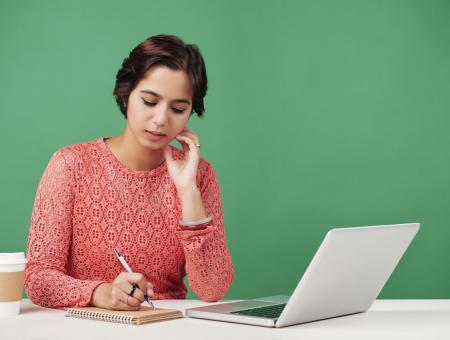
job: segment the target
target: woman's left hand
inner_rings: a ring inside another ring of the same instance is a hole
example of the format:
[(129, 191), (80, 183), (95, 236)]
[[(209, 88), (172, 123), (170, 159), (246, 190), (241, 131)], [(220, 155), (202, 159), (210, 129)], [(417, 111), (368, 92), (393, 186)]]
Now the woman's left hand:
[(182, 146), (185, 156), (185, 158), (181, 160), (174, 160), (169, 144), (164, 148), (164, 152), (169, 173), (178, 191), (188, 190), (196, 188), (196, 178), (197, 170), (200, 158), (199, 141), (198, 136), (192, 131), (185, 127), (175, 138)]

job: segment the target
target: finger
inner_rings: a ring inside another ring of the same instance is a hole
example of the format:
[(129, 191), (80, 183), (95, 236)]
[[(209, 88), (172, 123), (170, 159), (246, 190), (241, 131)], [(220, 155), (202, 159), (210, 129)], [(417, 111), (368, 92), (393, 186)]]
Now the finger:
[(143, 297), (144, 293), (147, 289), (146, 283), (145, 279), (143, 275), (139, 273), (125, 273), (125, 272), (121, 274), (120, 280), (117, 281), (116, 284), (122, 291), (129, 295), (132, 290), (134, 283), (138, 286), (133, 293), (133, 297), (140, 299), (143, 301)]
[(127, 303), (120, 300), (116, 300), (111, 307), (112, 310), (136, 310), (137, 307), (132, 306), (125, 304)]
[(132, 285), (136, 283), (141, 291), (145, 291), (146, 289), (146, 282), (147, 282), (144, 277), (141, 273), (129, 273), (128, 278), (128, 282)]
[(186, 141), (186, 139), (187, 137), (183, 135), (178, 135), (176, 138), (177, 140), (180, 144), (182, 146), (183, 152), (187, 153), (189, 150), (189, 145)]
[[(138, 288), (135, 288), (134, 291), (133, 290), (133, 286), (130, 283), (126, 282), (122, 282), (118, 284), (118, 288), (122, 291), (127, 295), (133, 297), (138, 300), (142, 302), (144, 301), (144, 294), (142, 290)], [(132, 292), (133, 291), (133, 293), (131, 296), (130, 293)]]
[(135, 308), (140, 306), (142, 302), (137, 299), (134, 297), (130, 296), (124, 292), (122, 291), (121, 290), (120, 297), (120, 301), (121, 301), (131, 309), (135, 309)]
[(164, 149), (164, 154), (167, 161), (167, 162), (171, 162), (173, 161), (173, 157), (171, 149), (169, 145), (167, 145)]
[(198, 155), (199, 151), (197, 146), (195, 145), (193, 140), (188, 137), (179, 135), (178, 138), (179, 138), (185, 142), (187, 144), (188, 144), (190, 151), (191, 149), (194, 153), (194, 154)]
[(143, 292), (146, 292), (147, 286), (147, 281), (144, 277), (143, 275), (142, 278), (138, 283), (137, 281), (137, 283), (139, 287), (140, 293), (142, 293), (142, 298), (145, 293)]
[(200, 145), (199, 138), (195, 133), (187, 129), (185, 130), (187, 131), (183, 130), (182, 135), (186, 136), (194, 141), (196, 145)]
[(128, 295), (128, 293), (117, 287), (113, 290), (112, 294), (116, 301), (114, 308), (119, 308), (122, 310), (136, 310), (136, 308), (140, 306), (141, 302), (135, 298)]
[[(144, 298), (144, 291), (139, 288), (136, 288), (134, 291), (133, 295), (131, 295), (142, 303), (145, 299)], [(130, 290), (132, 288), (131, 286)]]
[(191, 137), (190, 135), (191, 138), (194, 142), (196, 146), (199, 146), (200, 144), (198, 136), (194, 134), (193, 133)]
[(133, 295), (134, 299), (135, 298), (141, 303), (145, 300), (144, 296), (144, 292), (139, 289), (136, 289), (135, 293)]

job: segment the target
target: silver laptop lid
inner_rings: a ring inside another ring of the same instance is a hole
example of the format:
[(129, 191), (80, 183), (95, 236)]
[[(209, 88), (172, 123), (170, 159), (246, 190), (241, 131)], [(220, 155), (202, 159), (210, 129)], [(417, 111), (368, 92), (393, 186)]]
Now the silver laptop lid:
[(420, 223), (403, 224), (348, 228), (337, 228), (329, 231), (304, 274), (276, 323), (276, 327), (280, 327), (366, 311), (376, 298), (411, 242), (420, 227)]

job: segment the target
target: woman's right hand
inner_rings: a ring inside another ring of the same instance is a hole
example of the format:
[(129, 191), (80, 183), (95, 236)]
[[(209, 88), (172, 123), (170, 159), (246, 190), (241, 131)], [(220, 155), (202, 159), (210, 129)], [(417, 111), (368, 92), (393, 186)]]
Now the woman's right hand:
[[(112, 310), (139, 310), (141, 304), (144, 300), (144, 293), (151, 297), (153, 296), (153, 287), (151, 283), (145, 280), (144, 276), (139, 273), (135, 273), (121, 272), (112, 283), (101, 283), (94, 291), (89, 305)], [(139, 288), (136, 288), (132, 296), (127, 295), (132, 291), (133, 284), (137, 284)]]

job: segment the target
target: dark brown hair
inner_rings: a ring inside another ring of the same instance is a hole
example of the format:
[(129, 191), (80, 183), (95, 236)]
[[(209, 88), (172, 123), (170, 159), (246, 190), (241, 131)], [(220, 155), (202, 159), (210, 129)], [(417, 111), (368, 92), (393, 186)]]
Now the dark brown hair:
[(200, 118), (203, 115), (204, 109), (203, 99), (207, 91), (207, 78), (204, 60), (197, 46), (192, 44), (185, 44), (179, 37), (172, 35), (161, 35), (153, 36), (147, 39), (134, 48), (130, 53), (128, 57), (124, 59), (122, 66), (117, 73), (115, 86), (113, 94), (122, 113), (126, 118), (126, 107), (130, 93), (143, 77), (146, 71), (157, 65), (163, 65), (175, 70), (184, 70), (192, 82), (193, 96), (192, 110), (191, 114), (195, 111)]

